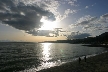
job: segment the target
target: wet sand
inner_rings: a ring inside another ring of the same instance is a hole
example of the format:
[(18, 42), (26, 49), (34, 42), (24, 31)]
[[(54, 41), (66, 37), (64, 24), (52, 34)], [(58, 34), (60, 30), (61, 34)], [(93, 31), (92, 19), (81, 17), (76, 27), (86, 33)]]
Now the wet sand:
[(82, 59), (80, 64), (79, 65), (79, 61), (76, 61), (64, 64), (60, 66), (53, 67), (48, 69), (45, 69), (38, 72), (108, 72), (108, 52), (104, 53), (102, 53), (102, 54), (87, 58), (86, 62), (83, 60)]

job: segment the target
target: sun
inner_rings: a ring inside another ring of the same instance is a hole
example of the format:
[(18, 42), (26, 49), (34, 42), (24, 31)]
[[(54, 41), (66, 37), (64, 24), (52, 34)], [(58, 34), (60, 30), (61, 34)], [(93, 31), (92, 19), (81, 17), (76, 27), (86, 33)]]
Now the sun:
[(43, 24), (41, 28), (43, 30), (54, 30), (52, 29), (56, 28), (56, 22), (45, 21), (44, 23), (43, 21)]
[(41, 28), (38, 29), (40, 30), (54, 30), (52, 29), (57, 28), (57, 22), (55, 21), (50, 21), (43, 19), (41, 19), (41, 22), (43, 22), (43, 26), (42, 24)]

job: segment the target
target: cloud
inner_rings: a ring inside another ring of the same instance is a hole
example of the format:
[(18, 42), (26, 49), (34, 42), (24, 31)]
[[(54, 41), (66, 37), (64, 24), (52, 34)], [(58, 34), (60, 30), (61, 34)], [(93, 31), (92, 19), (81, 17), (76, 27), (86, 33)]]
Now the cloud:
[(31, 34), (34, 36), (42, 36), (51, 37), (55, 37), (59, 36), (61, 32), (67, 32), (65, 31), (60, 30), (63, 28), (56, 28), (53, 30), (34, 30), (36, 29), (25, 32)]
[(100, 17), (104, 18), (108, 18), (108, 13), (105, 14)]
[[(93, 17), (89, 15), (86, 15), (86, 16), (80, 18), (73, 24), (70, 27), (72, 28), (78, 27), (78, 26), (82, 26), (84, 30), (85, 29), (86, 31), (87, 29), (91, 29), (91, 32), (92, 30), (96, 30), (96, 29), (98, 30), (99, 29), (100, 29), (100, 27), (103, 28), (103, 26), (106, 26), (106, 24), (108, 24), (108, 13), (106, 13), (106, 14), (102, 15), (99, 18), (98, 17)], [(97, 28), (99, 28), (97, 29)], [(93, 29), (94, 28), (94, 29)]]
[(85, 9), (88, 9), (89, 7), (90, 6), (86, 6)]
[(67, 0), (69, 5), (74, 6), (78, 6), (78, 5), (74, 3), (78, 1), (76, 0)]
[(107, 24), (108, 24), (108, 13), (105, 14), (100, 16), (100, 18), (99, 18), (97, 23), (100, 24), (104, 25)]
[(95, 3), (91, 5), (92, 7), (96, 5), (96, 3)]
[(54, 14), (57, 21), (59, 21), (59, 22), (68, 17), (69, 14), (73, 14), (77, 13), (77, 10), (73, 10), (69, 9), (64, 10), (64, 14), (63, 15), (59, 13), (61, 12), (58, 12), (59, 6), (62, 6), (62, 4), (64, 8), (64, 4), (69, 4), (69, 6), (72, 2), (74, 7), (76, 4), (74, 3), (78, 1), (76, 0), (44, 0), (46, 1), (42, 1), (41, 3), (46, 5), (47, 6), (42, 6), (43, 8), (50, 11)]
[(108, 25), (108, 13), (102, 15), (99, 17), (97, 17), (93, 16), (95, 17), (88, 15), (84, 16), (80, 18), (74, 23), (68, 26), (70, 27), (70, 28), (74, 30), (76, 29), (79, 30), (77, 29), (82, 29), (83, 32), (91, 32), (101, 30), (107, 30), (108, 28), (107, 29)]
[(77, 13), (77, 10), (72, 10), (68, 9), (66, 10), (65, 11), (63, 17), (62, 15), (62, 20), (68, 17), (69, 14), (72, 14)]
[(33, 34), (31, 35), (35, 36), (50, 36), (50, 34), (54, 34), (54, 31), (48, 30), (32, 30), (25, 33)]
[(77, 10), (65, 9), (67, 10), (65, 10), (63, 15), (59, 14), (58, 13), (57, 20), (61, 21), (69, 16), (69, 14), (73, 14), (77, 13)]
[(87, 15), (79, 19), (76, 23), (78, 25), (86, 25), (91, 24), (96, 21), (97, 17), (93, 17), (89, 15)]
[(38, 5), (37, 4), (33, 5), (35, 4), (30, 4), (30, 3), (29, 1), (33, 2), (32, 1), (34, 0), (24, 1), (26, 0), (0, 0), (0, 22), (1, 20), (2, 24), (6, 24), (20, 30), (24, 30), (25, 32), (28, 31), (27, 33), (31, 33), (29, 31), (40, 28), (42, 24), (42, 22), (40, 22), (40, 21), (43, 16), (47, 17), (48, 20), (54, 21), (55, 19), (55, 15), (51, 12), (48, 10), (46, 10), (42, 8)]
[(77, 39), (81, 39), (91, 36), (91, 35), (87, 33), (83, 33), (83, 34), (74, 35), (73, 38)]
[(67, 39), (81, 39), (91, 36), (89, 33), (82, 33), (76, 32), (72, 32), (71, 35), (69, 35), (68, 34)]
[(65, 10), (64, 16), (65, 15), (69, 15), (67, 14), (73, 13), (71, 14), (78, 12), (76, 10), (72, 10), (69, 9)]
[(69, 9), (64, 10), (64, 14), (62, 15), (58, 12), (58, 8), (61, 4), (61, 2), (66, 2), (72, 5), (73, 4), (74, 6), (76, 1), (77, 3), (77, 0), (65, 0), (67, 1), (59, 0), (26, 0), (28, 1), (24, 0), (0, 0), (0, 21), (1, 23), (6, 25), (11, 26), (14, 28), (21, 30), (22, 30), (27, 33), (30, 34), (34, 35), (35, 36), (46, 36), (50, 34), (55, 34), (53, 35), (58, 36), (59, 34), (59, 32), (57, 31), (50, 31), (42, 30), (38, 30), (42, 25), (43, 23), (41, 21), (42, 18), (44, 18), (51, 21), (60, 21), (68, 17), (70, 13), (71, 14), (77, 13), (77, 10), (73, 10)]

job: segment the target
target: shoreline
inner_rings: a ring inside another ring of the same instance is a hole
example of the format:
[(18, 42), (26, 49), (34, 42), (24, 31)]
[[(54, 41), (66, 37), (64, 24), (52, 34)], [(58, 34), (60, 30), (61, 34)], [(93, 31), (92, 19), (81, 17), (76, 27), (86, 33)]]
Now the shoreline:
[(80, 65), (78, 61), (78, 60), (71, 62), (63, 64), (59, 66), (52, 67), (47, 69), (44, 69), (36, 72), (108, 72), (108, 67), (107, 69), (108, 65), (108, 52), (106, 52), (108, 51), (104, 52), (100, 54), (98, 54), (94, 56), (87, 57), (87, 62), (84, 61), (84, 59), (82, 59)]
[(108, 48), (108, 45), (104, 45), (98, 44), (90, 44), (88, 45), (81, 45), (83, 46), (94, 47), (101, 47)]

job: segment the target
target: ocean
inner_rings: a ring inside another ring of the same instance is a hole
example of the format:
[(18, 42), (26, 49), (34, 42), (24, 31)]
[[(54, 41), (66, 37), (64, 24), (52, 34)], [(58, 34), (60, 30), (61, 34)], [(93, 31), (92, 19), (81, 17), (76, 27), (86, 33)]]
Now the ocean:
[(0, 42), (0, 72), (35, 72), (40, 70), (45, 69), (56, 66), (60, 66), (62, 64), (70, 62), (76, 60), (80, 57), (82, 58), (86, 55), (88, 57), (98, 54), (103, 53), (101, 52), (106, 52), (107, 50), (106, 48), (98, 47), (90, 47), (82, 46), (82, 44), (77, 44), (61, 43), (34, 43), (30, 42), (32, 43), (26, 42)]

